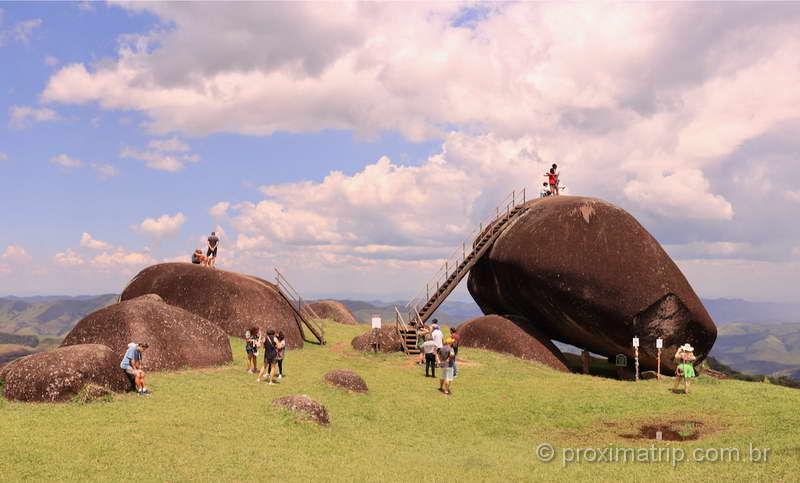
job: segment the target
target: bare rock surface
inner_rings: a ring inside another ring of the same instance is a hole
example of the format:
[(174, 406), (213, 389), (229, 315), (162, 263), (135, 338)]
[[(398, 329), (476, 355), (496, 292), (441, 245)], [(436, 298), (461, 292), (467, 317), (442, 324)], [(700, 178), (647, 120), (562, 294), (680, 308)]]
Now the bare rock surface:
[(303, 340), (292, 308), (280, 294), (275, 285), (257, 277), (186, 263), (163, 263), (146, 268), (132, 279), (121, 295), (121, 300), (128, 300), (147, 294), (157, 294), (167, 303), (184, 309), (217, 324), (229, 336), (244, 337), (245, 332), (254, 326), (263, 329), (283, 330), (286, 336), (288, 349), (303, 348)]
[[(643, 369), (656, 369), (655, 338), (664, 339), (664, 353), (672, 356), (680, 345), (687, 343), (693, 345), (699, 362), (708, 355), (716, 339), (716, 326), (696, 294), (680, 270), (655, 239), (628, 213), (610, 203), (598, 199), (572, 196), (558, 196), (532, 200), (525, 205), (529, 209), (506, 226), (492, 246), (470, 271), (467, 288), (484, 313), (519, 317), (551, 339), (611, 357), (621, 353), (633, 357), (631, 340), (635, 335), (641, 339), (640, 362)], [(671, 357), (661, 358), (664, 372), (675, 372)]]
[(373, 334), (373, 329), (370, 329), (365, 333), (352, 339), (351, 344), (356, 351), (369, 352), (373, 351), (373, 341), (376, 340), (380, 343), (379, 351), (387, 353), (401, 351), (402, 349), (401, 341), (394, 325), (389, 326), (384, 326), (378, 330), (377, 340)]
[(357, 325), (358, 322), (350, 310), (343, 304), (337, 301), (331, 300), (311, 302), (308, 305), (320, 318), (325, 319), (332, 320), (338, 323), (348, 325)]
[(94, 384), (115, 392), (124, 392), (130, 390), (130, 382), (119, 365), (122, 358), (108, 347), (100, 344), (84, 344), (58, 348), (52, 351), (34, 354), (17, 360), (8, 366), (5, 375), (5, 397), (11, 400), (30, 402), (59, 402), (69, 400), (80, 393), (87, 384)]
[(368, 392), (368, 387), (364, 379), (354, 371), (346, 370), (332, 370), (325, 374), (324, 379), (327, 383), (343, 389), (354, 392)]
[(299, 394), (295, 394), (276, 399), (272, 401), (273, 404), (293, 411), (303, 413), (308, 419), (321, 425), (326, 425), (330, 424), (330, 417), (326, 408), (320, 403), (312, 399), (306, 395)]
[(473, 319), (461, 325), (458, 330), (461, 337), (461, 346), (472, 347), (510, 354), (523, 359), (542, 363), (560, 371), (569, 372), (565, 358), (559, 349), (545, 336), (528, 324), (517, 325), (511, 320), (495, 315), (490, 315)]
[(165, 303), (159, 295), (147, 294), (99, 310), (82, 319), (70, 332), (62, 343), (62, 347), (81, 344), (102, 344), (111, 348), (121, 361), (130, 342), (145, 342), (149, 344), (143, 359), (145, 371), (174, 370), (184, 368), (195, 368), (222, 365), (232, 361), (230, 342), (226, 333), (217, 325), (184, 309)]

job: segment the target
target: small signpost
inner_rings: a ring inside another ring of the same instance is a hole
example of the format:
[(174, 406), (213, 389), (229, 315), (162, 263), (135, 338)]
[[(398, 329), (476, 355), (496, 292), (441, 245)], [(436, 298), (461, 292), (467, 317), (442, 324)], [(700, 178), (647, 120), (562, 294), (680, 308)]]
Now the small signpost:
[(380, 348), (380, 338), (379, 336), (382, 323), (380, 314), (373, 314), (371, 319), (372, 327), (372, 343), (373, 351), (377, 353)]
[(660, 380), (660, 369), (661, 353), (663, 346), (663, 341), (661, 338), (657, 338), (656, 340), (657, 356), (657, 379)]
[(623, 370), (627, 365), (627, 357), (623, 354), (618, 354), (615, 359), (615, 364), (617, 368), (618, 379), (622, 380), (624, 375), (623, 374)]
[(633, 342), (635, 361), (635, 381), (639, 381), (639, 359), (638, 352), (639, 344), (639, 340), (638, 336), (633, 338)]

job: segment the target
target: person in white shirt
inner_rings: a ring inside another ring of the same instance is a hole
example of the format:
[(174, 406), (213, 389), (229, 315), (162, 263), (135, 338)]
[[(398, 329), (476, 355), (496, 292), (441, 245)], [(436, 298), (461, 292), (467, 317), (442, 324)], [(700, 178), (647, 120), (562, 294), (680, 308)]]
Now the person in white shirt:
[(443, 347), (443, 338), (444, 340), (443, 334), (439, 327), (437, 319), (433, 319), (432, 323), (433, 323), (432, 327), (433, 331), (431, 333), (431, 339), (435, 342), (437, 349)]

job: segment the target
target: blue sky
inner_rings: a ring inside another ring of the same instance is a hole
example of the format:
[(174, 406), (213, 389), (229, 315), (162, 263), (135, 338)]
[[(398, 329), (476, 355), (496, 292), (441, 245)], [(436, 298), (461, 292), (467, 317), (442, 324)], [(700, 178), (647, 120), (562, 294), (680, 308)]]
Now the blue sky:
[(702, 4), (630, 4), (610, 10), (594, 4), (468, 3), (362, 4), (250, 3), (67, 3), (8, 2), (0, 4), (0, 159), (4, 233), (0, 243), (0, 294), (114, 292), (145, 265), (184, 258), (212, 228), (224, 232), (222, 267), (270, 277), (272, 266), (282, 267), (308, 294), (394, 298), (412, 295), (490, 207), (514, 188), (533, 184), (548, 163), (558, 161), (570, 193), (606, 198), (631, 212), (661, 241), (702, 296), (794, 301), (800, 266), (800, 227), (788, 222), (800, 206), (800, 146), (793, 135), (800, 124), (800, 94), (796, 94), (800, 7), (793, 4), (768, 5), (741, 3), (718, 9)]

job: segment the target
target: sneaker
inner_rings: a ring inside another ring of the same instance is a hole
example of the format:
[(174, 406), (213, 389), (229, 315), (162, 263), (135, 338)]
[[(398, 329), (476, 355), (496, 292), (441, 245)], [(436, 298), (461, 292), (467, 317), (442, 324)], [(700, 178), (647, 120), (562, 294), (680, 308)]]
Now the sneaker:
[(142, 394), (148, 395), (152, 394), (148, 389), (144, 389), (142, 392)]
[(278, 375), (277, 378), (279, 379), (283, 379), (284, 376), (281, 374), (282, 375)]
[(258, 378), (257, 377), (256, 382), (260, 383), (262, 382), (260, 378)]
[(275, 383), (273, 382), (268, 382), (268, 385), (275, 385)]

